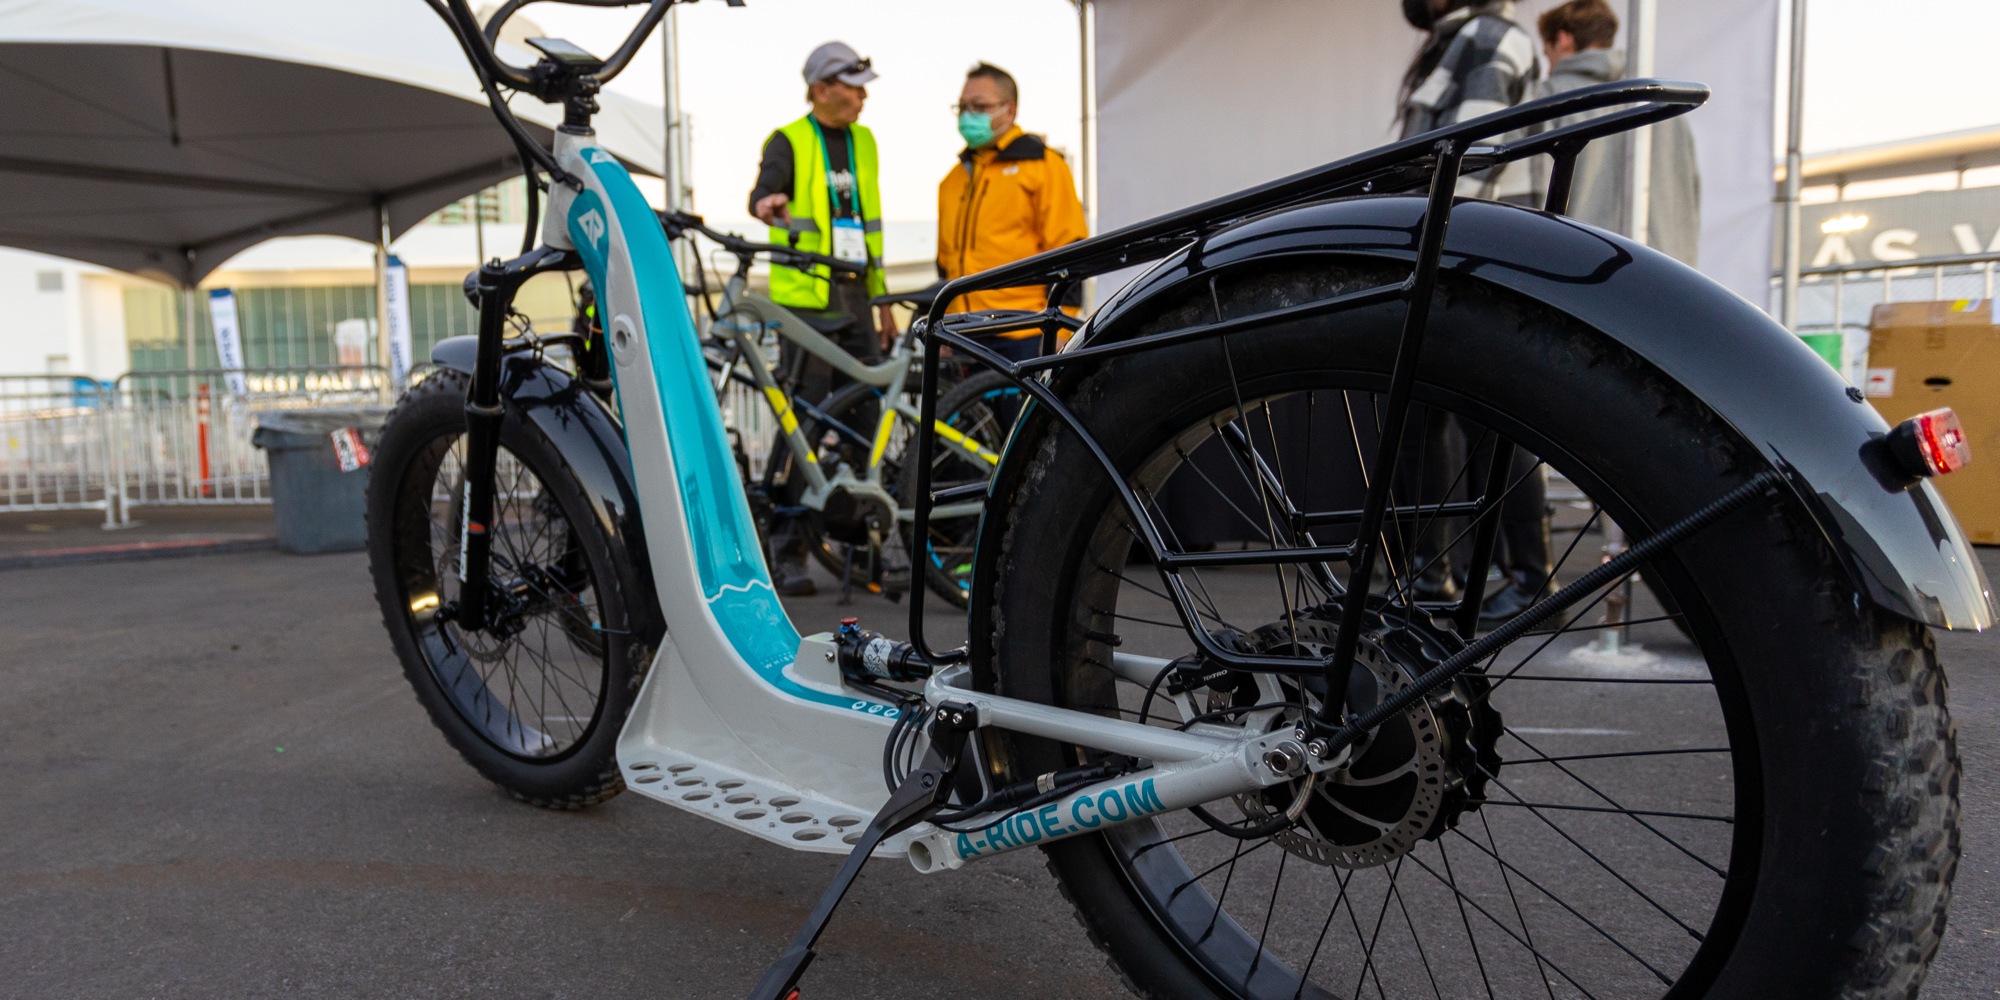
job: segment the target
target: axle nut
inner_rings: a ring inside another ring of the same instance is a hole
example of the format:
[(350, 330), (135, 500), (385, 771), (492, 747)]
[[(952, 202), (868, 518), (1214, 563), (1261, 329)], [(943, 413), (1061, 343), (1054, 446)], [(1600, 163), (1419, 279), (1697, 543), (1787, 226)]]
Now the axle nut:
[(1286, 741), (1267, 751), (1263, 759), (1266, 766), (1274, 772), (1281, 774), (1292, 774), (1304, 763), (1304, 750), (1296, 742)]

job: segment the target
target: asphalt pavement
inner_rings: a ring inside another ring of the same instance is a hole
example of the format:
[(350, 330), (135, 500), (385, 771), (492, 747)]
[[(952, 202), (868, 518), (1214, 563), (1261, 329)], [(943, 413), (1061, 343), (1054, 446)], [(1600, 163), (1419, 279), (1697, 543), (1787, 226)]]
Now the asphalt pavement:
[[(463, 765), (424, 718), (388, 651), (359, 554), (307, 557), (260, 552), (0, 571), (0, 575), (0, 997), (740, 997), (792, 933), (839, 861), (834, 856), (792, 853), (631, 795), (582, 813), (545, 813), (508, 800)], [(872, 865), (837, 917), (808, 980), (807, 997), (1111, 998), (1127, 995), (1077, 927), (1034, 851), (1017, 852), (928, 879), (897, 862)], [(1966, 847), (1947, 935), (1926, 998), (2000, 996), (2000, 643), (1992, 636), (1940, 635), (1965, 764)], [(860, 595), (846, 608), (826, 594), (791, 606), (803, 631), (854, 612), (882, 631), (901, 633), (904, 607)], [(2000, 550), (1981, 550), (1990, 574), (2000, 575)]]

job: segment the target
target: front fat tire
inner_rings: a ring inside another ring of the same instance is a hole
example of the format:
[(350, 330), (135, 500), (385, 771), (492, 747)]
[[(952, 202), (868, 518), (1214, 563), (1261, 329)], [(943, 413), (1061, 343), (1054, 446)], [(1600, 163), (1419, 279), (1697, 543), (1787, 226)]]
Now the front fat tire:
[[(1915, 997), (1939, 944), (1959, 852), (1959, 763), (1943, 678), (1928, 631), (1858, 601), (1814, 525), (1789, 503), (1753, 507), (1676, 552), (1676, 591), (1722, 649), (1702, 649), (1747, 714), (1752, 767), (1735, 778), (1763, 803), (1730, 859), (1731, 881), (1717, 906), (1733, 947), (1705, 947), (1693, 957), (1695, 975), (1718, 997)], [(1572, 322), (1474, 284), (1445, 285), (1435, 305), (1420, 380), (1513, 414), (1607, 476), (1635, 524), (1659, 527), (1749, 478), (1762, 461), (1700, 401), (1618, 346)], [(1068, 673), (1085, 656), (1092, 616), (1076, 600), (1092, 538), (1112, 493), (1088, 452), (1043, 417), (1014, 446), (1031, 464), (994, 503), (1004, 520), (1000, 547), (975, 592), (990, 595), (972, 610), (976, 676), (1002, 694), (1060, 704)], [(1090, 834), (1046, 846), (1049, 865), (1088, 933), (1141, 996), (1177, 1000), (1242, 997), (1165, 930), (1109, 837)], [(1145, 460), (1218, 392), (1217, 344), (1210, 341), (1137, 354), (1061, 380), (1057, 389), (1127, 471)], [(1276, 328), (1232, 340), (1240, 380), (1292, 378), (1315, 369), (1386, 374), (1402, 308), (1384, 306), (1325, 323)], [(1397, 276), (1322, 272), (1252, 278), (1221, 295), (1225, 317), (1315, 298)], [(1006, 765), (1018, 778), (1073, 764), (1063, 747), (1021, 739), (1008, 744)], [(1158, 329), (1214, 319), (1206, 292), (1180, 316), (1168, 311)], [(1553, 399), (1592, 419), (1559, 427)]]
[(617, 795), (625, 787), (616, 759), (616, 741), (650, 664), (650, 650), (632, 634), (634, 617), (618, 562), (625, 554), (615, 550), (553, 445), (528, 421), (509, 408), (501, 426), (500, 447), (539, 481), (569, 526), (580, 547), (603, 628), (605, 670), (591, 727), (574, 746), (547, 760), (507, 752), (468, 722), (444, 691), (424, 652), (409, 596), (409, 583), (435, 553), (417, 543), (431, 532), (430, 488), (445, 449), (466, 432), (465, 403), (469, 377), (449, 369), (438, 371), (404, 393), (388, 417), (372, 460), (367, 509), (370, 571), (391, 644), (420, 703), (451, 746), (482, 775), (515, 798), (542, 808), (569, 810), (591, 806)]

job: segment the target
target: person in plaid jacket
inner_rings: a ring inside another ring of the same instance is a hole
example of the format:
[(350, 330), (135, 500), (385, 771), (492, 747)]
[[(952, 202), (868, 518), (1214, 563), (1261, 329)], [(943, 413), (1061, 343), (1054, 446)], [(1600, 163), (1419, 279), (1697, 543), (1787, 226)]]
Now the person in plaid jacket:
[[(1413, 25), (1430, 34), (1404, 76), (1400, 109), (1401, 133), (1404, 138), (1509, 108), (1525, 99), (1540, 76), (1537, 42), (1527, 29), (1515, 21), (1512, 0), (1404, 0), (1404, 13)], [(1459, 195), (1526, 203), (1533, 193), (1527, 164), (1517, 163), (1460, 178)]]

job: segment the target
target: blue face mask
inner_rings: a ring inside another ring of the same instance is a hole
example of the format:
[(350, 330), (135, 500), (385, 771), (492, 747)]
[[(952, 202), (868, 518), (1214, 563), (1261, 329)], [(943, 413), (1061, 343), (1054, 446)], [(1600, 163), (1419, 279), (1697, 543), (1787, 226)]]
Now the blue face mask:
[(970, 148), (976, 149), (985, 146), (996, 137), (992, 127), (992, 117), (990, 113), (966, 111), (961, 111), (958, 117), (957, 126), (959, 132)]

